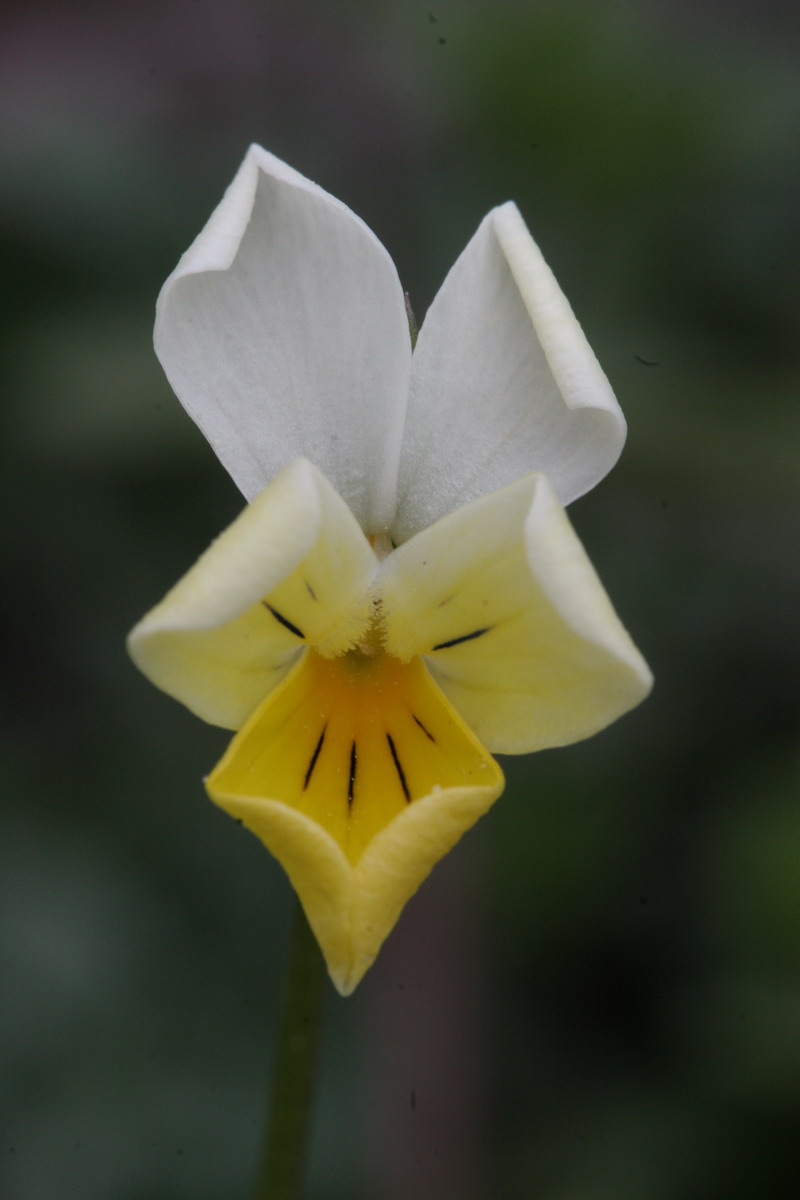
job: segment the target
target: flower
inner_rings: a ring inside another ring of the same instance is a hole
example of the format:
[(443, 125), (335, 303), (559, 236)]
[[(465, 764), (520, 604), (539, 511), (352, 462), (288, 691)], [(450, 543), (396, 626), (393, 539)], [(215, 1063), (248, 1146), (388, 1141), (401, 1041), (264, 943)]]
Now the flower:
[(489, 752), (517, 754), (570, 743), (597, 732), (639, 702), (652, 686), (650, 672), (612, 608), (561, 506), (591, 488), (615, 463), (625, 438), (624, 418), (571, 310), (512, 203), (490, 211), (450, 273), (423, 322), (413, 357), (400, 281), (386, 251), (353, 212), (260, 147), (253, 145), (218, 208), (163, 287), (157, 306), (155, 348), (177, 394), (250, 504), (129, 637), (130, 654), (149, 679), (208, 721), (239, 732), (205, 784), (212, 799), (252, 830), (283, 865), (304, 907), (337, 989), (347, 995), (359, 983), (408, 900), (432, 867), (501, 794), (504, 776)]

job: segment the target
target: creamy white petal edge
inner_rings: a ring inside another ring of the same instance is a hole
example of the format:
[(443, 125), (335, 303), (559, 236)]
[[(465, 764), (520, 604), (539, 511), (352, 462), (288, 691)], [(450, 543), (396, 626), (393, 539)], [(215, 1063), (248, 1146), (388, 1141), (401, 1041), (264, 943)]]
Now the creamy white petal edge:
[(490, 211), (451, 270), (425, 318), (414, 354), (410, 399), (401, 455), (398, 489), (399, 507), (392, 534), (400, 542), (465, 502), (492, 491), (533, 470), (546, 473), (563, 505), (591, 489), (614, 466), (624, 444), (626, 427), (619, 405), (568, 303), (513, 202)]
[[(329, 656), (345, 652), (364, 632), (373, 614), (370, 585), (379, 562), (348, 507), (323, 475), (309, 461), (300, 458), (288, 465), (221, 535), (170, 592), (130, 633), (127, 646), (135, 663), (151, 681), (208, 722), (236, 730), (286, 674), (307, 642)], [(294, 631), (280, 621), (289, 612)]]
[(387, 651), (404, 660), (423, 654), (434, 679), (486, 748), (495, 753), (523, 753), (574, 742), (599, 731), (641, 701), (652, 687), (650, 671), (619, 620), (563, 510), (544, 476), (535, 473), (457, 510), (400, 547), (382, 563), (378, 584), (383, 603)]
[(315, 463), (339, 491), (367, 533), (386, 530), (395, 512), (397, 468), (408, 392), (411, 352), (402, 291), (392, 259), (365, 224), (347, 207), (270, 154), (254, 144), (211, 219), (166, 282), (158, 300), (155, 333), (156, 351), (175, 392), (245, 496), (251, 500), (288, 461), (301, 453)]

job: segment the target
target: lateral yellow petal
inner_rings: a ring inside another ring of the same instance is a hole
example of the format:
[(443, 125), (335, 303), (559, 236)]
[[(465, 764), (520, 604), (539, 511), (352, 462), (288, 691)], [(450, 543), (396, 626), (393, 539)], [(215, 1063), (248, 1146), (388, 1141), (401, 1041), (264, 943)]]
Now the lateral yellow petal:
[(132, 658), (149, 679), (205, 720), (229, 728), (238, 728), (288, 671), (306, 643), (313, 642), (323, 653), (338, 654), (357, 641), (369, 624), (373, 610), (368, 588), (377, 568), (376, 556), (347, 506), (320, 472), (306, 459), (297, 459), (283, 470), (214, 543), (162, 601), (130, 632), (128, 646)]
[(580, 740), (603, 728), (646, 697), (652, 683), (650, 671), (621, 624), (561, 506), (544, 476), (534, 474), (462, 507), (407, 542), (384, 560), (374, 590), (381, 597), (386, 651), (402, 659), (424, 654), (432, 675), (470, 727), (492, 752), (523, 753)]
[(386, 654), (355, 651), (330, 660), (309, 649), (283, 682), (251, 716), (205, 784), (212, 799), (252, 830), (283, 865), (299, 896), (325, 956), (332, 979), (343, 995), (352, 990), (370, 965), (405, 904), (433, 866), (502, 792), (503, 774), (441, 694), (420, 659), (404, 664)]

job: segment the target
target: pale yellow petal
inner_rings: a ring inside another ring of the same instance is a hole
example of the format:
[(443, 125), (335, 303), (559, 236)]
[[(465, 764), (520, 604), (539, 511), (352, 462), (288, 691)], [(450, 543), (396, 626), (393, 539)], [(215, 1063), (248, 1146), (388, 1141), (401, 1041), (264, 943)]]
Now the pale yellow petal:
[(384, 654), (355, 652), (328, 660), (310, 650), (245, 725), (206, 782), (210, 797), (254, 832), (283, 865), (300, 898), (338, 991), (348, 995), (363, 976), (407, 901), (435, 864), (502, 792), (503, 774), (443, 697), (419, 659), (405, 665)]
[(229, 728), (238, 728), (261, 701), (280, 682), (306, 644), (312, 642), (324, 653), (339, 654), (360, 637), (373, 615), (368, 587), (378, 565), (375, 555), (347, 506), (320, 472), (308, 460), (298, 459), (285, 468), (223, 533), (172, 590), (131, 632), (128, 644), (132, 658), (149, 679), (207, 721)]
[(409, 541), (385, 559), (375, 586), (382, 599), (387, 651), (405, 660), (423, 653), (433, 676), (469, 726), (492, 752), (521, 753), (574, 742), (597, 732), (642, 700), (653, 684), (650, 672), (619, 620), (560, 504), (544, 476), (531, 475), (459, 509)]

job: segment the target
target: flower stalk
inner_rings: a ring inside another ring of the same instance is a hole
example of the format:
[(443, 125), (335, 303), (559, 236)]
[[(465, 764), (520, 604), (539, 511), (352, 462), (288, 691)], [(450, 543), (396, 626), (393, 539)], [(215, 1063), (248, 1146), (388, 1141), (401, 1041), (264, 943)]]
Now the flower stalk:
[(299, 902), (295, 902), (275, 1057), (262, 1160), (253, 1200), (299, 1200), (303, 1187), (320, 1039), (325, 987), (325, 964)]

